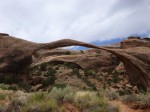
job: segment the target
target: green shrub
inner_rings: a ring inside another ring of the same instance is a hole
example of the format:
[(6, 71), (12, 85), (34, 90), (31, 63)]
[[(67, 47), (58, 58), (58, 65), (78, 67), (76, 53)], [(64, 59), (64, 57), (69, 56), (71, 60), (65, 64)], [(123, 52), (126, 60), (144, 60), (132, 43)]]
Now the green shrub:
[(32, 67), (28, 68), (31, 74), (32, 73), (36, 72), (37, 68), (38, 70), (37, 66)]
[(98, 95), (100, 97), (105, 97), (106, 91), (105, 89), (101, 88), (99, 88)]
[(115, 69), (112, 73), (112, 75), (113, 75), (117, 76), (121, 74), (121, 73), (116, 70)]
[(63, 101), (71, 103), (75, 100), (74, 99), (75, 93), (71, 92), (69, 93), (65, 95), (64, 94), (64, 98)]
[(112, 82), (117, 83), (123, 79), (119, 78), (120, 73), (119, 72), (115, 70), (112, 74), (112, 79), (113, 77)]
[[(65, 103), (63, 102), (68, 102), (76, 106), (79, 110), (79, 111), (96, 112), (109, 112), (107, 108), (108, 108), (107, 102), (106, 101), (103, 96), (99, 95), (98, 94), (97, 92), (87, 91), (73, 91), (70, 87), (66, 86), (68, 87), (62, 89), (62, 88), (53, 87), (51, 91), (48, 93), (39, 92), (37, 93), (33, 93), (29, 96), (26, 98), (26, 102), (20, 106), (22, 107), (20, 108), (21, 112), (49, 112), (66, 111), (64, 110), (66, 109), (61, 106)], [(116, 112), (118, 112), (117, 110)]]
[(43, 112), (47, 112), (56, 111), (58, 106), (57, 105), (56, 101), (51, 99), (48, 99), (47, 94), (40, 92), (38, 93), (34, 93), (30, 96), (28, 97), (26, 102), (23, 106), (22, 104), (20, 111), (21, 109), (21, 112), (36, 112), (34, 111)]
[(143, 106), (144, 105), (146, 107), (150, 107), (150, 93), (146, 93), (144, 96), (144, 94), (140, 96), (140, 98)]
[(64, 62), (64, 66), (66, 66), (68, 68), (75, 69), (73, 68), (78, 68), (79, 66), (77, 64), (69, 62)]
[(85, 82), (88, 86), (93, 87), (95, 86), (92, 82), (87, 79)]
[(115, 76), (111, 77), (113, 78), (112, 82), (117, 83), (122, 80), (119, 79), (121, 78), (119, 78)]
[(8, 90), (12, 90), (17, 91), (17, 87), (15, 86), (11, 86), (11, 84), (8, 88)]
[(0, 104), (0, 112), (2, 112), (4, 107), (5, 106)]
[(123, 98), (123, 101), (126, 103), (135, 103), (139, 105), (139, 107), (140, 107), (144, 108), (142, 107), (146, 108), (150, 108), (150, 93), (145, 93), (147, 94), (141, 94), (135, 95), (137, 94), (128, 95)]
[(112, 80), (107, 80), (107, 84), (110, 86), (112, 84)]
[[(70, 93), (71, 93), (72, 89), (71, 88), (67, 86), (67, 87), (63, 89), (55, 87), (53, 88), (52, 89), (49, 94), (50, 96), (50, 98), (52, 98), (56, 100), (56, 101), (63, 102), (64, 101), (64, 97)], [(66, 97), (66, 99), (67, 99), (67, 98)]]
[(81, 50), (79, 51), (83, 54), (85, 54), (83, 50)]
[(43, 101), (41, 100), (45, 99), (45, 94), (42, 92), (38, 92), (36, 93), (30, 94), (32, 95), (28, 97), (28, 101), (32, 102), (37, 101)]
[(93, 83), (93, 88), (92, 88), (95, 92), (97, 89), (97, 88)]
[(41, 71), (46, 71), (47, 67), (47, 63), (42, 63), (40, 66)]
[(4, 84), (0, 84), (0, 88), (3, 90), (7, 90), (8, 88), (8, 86)]
[(130, 103), (140, 101), (140, 98), (136, 96), (138, 95), (133, 94), (129, 95), (126, 95), (123, 99), (124, 102), (126, 103)]
[(119, 90), (116, 92), (118, 92), (120, 96), (127, 95), (129, 95), (133, 93), (129, 90)]
[(55, 87), (63, 89), (67, 87), (68, 86), (64, 83), (60, 83), (58, 84), (54, 84), (53, 88), (54, 87)]
[(66, 51), (65, 54), (66, 55), (71, 55), (71, 52), (70, 51)]
[(84, 75), (88, 77), (89, 76), (96, 77), (96, 73), (94, 71), (90, 70), (84, 70)]
[(23, 106), (22, 106), (20, 110), (22, 111), (20, 112), (55, 112), (57, 109), (57, 104), (54, 102), (56, 101), (50, 100), (47, 101), (35, 102), (31, 103), (33, 104), (30, 103)]
[(80, 78), (83, 76), (81, 76), (78, 68), (74, 68), (72, 72), (72, 74), (76, 75), (79, 79)]
[(97, 101), (99, 98), (97, 97), (97, 93), (95, 92), (84, 91), (80, 91), (76, 93), (75, 97), (75, 101), (78, 105), (82, 106), (80, 105), (84, 106), (88, 106), (88, 103), (91, 102)]
[(18, 83), (18, 86), (23, 89), (27, 91), (28, 93), (30, 91), (31, 87), (31, 85), (25, 82), (22, 82)]
[(58, 107), (56, 101), (49, 99), (48, 101), (43, 101), (38, 103), (40, 104), (37, 104), (37, 106), (41, 112), (47, 112), (56, 111)]
[(45, 77), (54, 76), (55, 76), (56, 72), (57, 71), (53, 68), (49, 68), (47, 73), (44, 74)]
[(117, 93), (115, 92), (117, 91), (112, 91), (108, 90), (107, 92), (106, 90), (106, 95), (110, 100), (114, 100), (119, 98), (119, 94)]
[(0, 93), (0, 100), (5, 100), (7, 96), (5, 93)]
[(6, 76), (8, 75), (4, 76), (4, 83), (11, 84), (15, 81), (14, 80), (12, 76)]
[(97, 90), (96, 85), (89, 80), (85, 77), (82, 78), (82, 79), (86, 84), (87, 86), (92, 87), (93, 90)]
[(139, 89), (139, 93), (146, 95), (147, 92), (143, 89)]
[(47, 78), (42, 81), (42, 85), (45, 87), (51, 85), (55, 83), (56, 77), (54, 76), (49, 77)]
[(107, 104), (104, 98), (99, 96), (98, 95), (96, 92), (82, 91), (80, 91), (76, 93), (75, 96), (75, 102), (77, 106), (81, 109), (82, 107), (82, 111), (84, 108), (84, 111), (97, 112), (107, 112)]

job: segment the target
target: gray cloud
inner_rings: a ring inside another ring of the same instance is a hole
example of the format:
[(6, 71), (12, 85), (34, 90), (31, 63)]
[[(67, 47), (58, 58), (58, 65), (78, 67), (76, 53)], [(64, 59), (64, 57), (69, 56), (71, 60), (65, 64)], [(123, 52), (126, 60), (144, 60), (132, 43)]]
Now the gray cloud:
[(11, 35), (36, 42), (45, 42), (52, 41), (60, 39), (67, 38), (75, 39), (88, 42), (99, 40), (110, 40), (110, 39), (126, 37), (130, 35), (145, 34), (150, 37), (150, 1), (148, 0), (89, 0), (1, 0), (0, 9), (0, 32), (8, 33)]

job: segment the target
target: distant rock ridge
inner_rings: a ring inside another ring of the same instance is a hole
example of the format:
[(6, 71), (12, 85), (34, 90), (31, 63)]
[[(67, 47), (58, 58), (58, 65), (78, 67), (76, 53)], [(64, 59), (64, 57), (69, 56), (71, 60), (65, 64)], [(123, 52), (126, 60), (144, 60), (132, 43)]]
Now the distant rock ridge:
[(123, 62), (129, 78), (130, 83), (139, 87), (141, 87), (148, 91), (150, 91), (150, 42), (146, 39), (132, 38), (125, 40), (121, 43), (121, 49), (101, 47), (96, 46), (86, 43), (69, 39), (65, 39), (49, 43), (41, 44), (43, 43), (35, 43), (16, 38), (5, 34), (1, 34), (3, 35), (0, 35), (0, 71), (1, 73), (8, 72), (19, 72), (24, 70), (31, 65), (33, 61), (32, 59), (32, 55), (37, 51), (41, 49), (54, 49), (60, 47), (71, 46), (75, 45), (104, 50), (111, 53), (116, 56)]
[(121, 46), (120, 47), (124, 49), (125, 48), (129, 48), (141, 46), (150, 47), (150, 38), (145, 38), (137, 37), (129, 36), (131, 37), (127, 37), (129, 38), (121, 42)]

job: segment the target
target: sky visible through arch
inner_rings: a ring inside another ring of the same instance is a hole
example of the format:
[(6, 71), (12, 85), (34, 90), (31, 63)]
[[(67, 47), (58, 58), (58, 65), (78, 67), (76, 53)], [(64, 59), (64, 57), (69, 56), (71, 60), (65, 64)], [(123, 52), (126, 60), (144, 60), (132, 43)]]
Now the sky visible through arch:
[(131, 35), (143, 36), (150, 37), (150, 0), (0, 0), (0, 32), (9, 34), (13, 36), (25, 39), (30, 41), (37, 42), (49, 42), (61, 39), (68, 38), (87, 42), (92, 43), (98, 42), (102, 44), (102, 42), (112, 42), (115, 40), (119, 40), (127, 37)]

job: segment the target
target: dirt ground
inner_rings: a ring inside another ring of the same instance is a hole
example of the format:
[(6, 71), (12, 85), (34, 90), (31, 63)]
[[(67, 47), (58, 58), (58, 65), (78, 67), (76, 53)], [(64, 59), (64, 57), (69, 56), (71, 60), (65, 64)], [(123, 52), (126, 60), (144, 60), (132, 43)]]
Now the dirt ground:
[(111, 101), (109, 102), (113, 105), (118, 105), (120, 108), (120, 112), (150, 112), (150, 109), (145, 110), (139, 109), (133, 109), (127, 105), (120, 101), (118, 101), (114, 100), (116, 101)]

